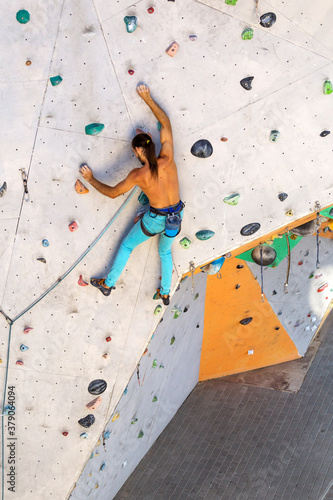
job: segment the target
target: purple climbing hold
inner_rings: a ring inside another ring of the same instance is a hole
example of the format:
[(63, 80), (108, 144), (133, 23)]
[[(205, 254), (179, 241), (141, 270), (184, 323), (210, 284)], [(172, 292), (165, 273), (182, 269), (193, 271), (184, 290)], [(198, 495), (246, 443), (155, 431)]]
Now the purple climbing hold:
[(211, 143), (207, 140), (205, 139), (201, 139), (196, 142), (193, 145), (191, 149), (191, 154), (199, 158), (207, 158), (211, 156), (213, 152), (213, 148)]
[(107, 386), (107, 382), (101, 379), (96, 379), (89, 384), (88, 388), (88, 392), (91, 394), (95, 395), (99, 395), (103, 393), (106, 390)]
[(260, 223), (250, 223), (243, 227), (240, 232), (242, 236), (249, 236), (253, 234), (259, 230), (261, 226)]
[(95, 421), (95, 418), (93, 414), (90, 414), (83, 418), (82, 418), (79, 420), (78, 421), (79, 424), (84, 427), (87, 428), (91, 427), (91, 425), (93, 425)]
[(254, 78), (252, 75), (251, 77), (247, 77), (242, 79), (240, 82), (241, 86), (246, 90), (248, 90), (248, 91), (252, 89), (252, 82)]
[(260, 24), (262, 27), (269, 28), (276, 22), (276, 17), (275, 13), (271, 12), (270, 12), (263, 14), (260, 18)]

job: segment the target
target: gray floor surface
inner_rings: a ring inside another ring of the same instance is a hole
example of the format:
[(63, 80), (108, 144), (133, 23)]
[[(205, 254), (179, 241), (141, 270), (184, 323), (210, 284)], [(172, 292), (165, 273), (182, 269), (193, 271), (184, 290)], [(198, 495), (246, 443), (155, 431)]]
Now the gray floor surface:
[(187, 499), (224, 500), (333, 500), (333, 317), (331, 313), (322, 331), (322, 342), (302, 385), (300, 391), (296, 394), (227, 382), (220, 379), (202, 383), (197, 386), (116, 496), (115, 500), (129, 499), (134, 500), (183, 500)]

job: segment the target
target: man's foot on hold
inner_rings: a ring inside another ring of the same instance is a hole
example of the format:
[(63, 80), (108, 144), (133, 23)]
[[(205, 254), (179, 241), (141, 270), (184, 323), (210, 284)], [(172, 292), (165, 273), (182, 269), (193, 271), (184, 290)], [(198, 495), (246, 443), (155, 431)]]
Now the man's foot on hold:
[(109, 287), (106, 285), (105, 284), (105, 279), (101, 279), (93, 278), (90, 281), (91, 285), (97, 288), (101, 291), (103, 295), (108, 296), (109, 296), (113, 288), (114, 289), (116, 288), (114, 287)]
[(170, 296), (168, 295), (160, 295), (160, 296), (162, 300), (164, 305), (169, 305), (170, 303)]

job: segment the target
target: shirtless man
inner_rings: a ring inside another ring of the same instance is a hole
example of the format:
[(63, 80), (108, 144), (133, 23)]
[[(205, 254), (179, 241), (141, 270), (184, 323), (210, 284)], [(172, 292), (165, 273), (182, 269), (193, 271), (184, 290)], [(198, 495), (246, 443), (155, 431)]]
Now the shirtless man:
[(111, 198), (115, 198), (127, 192), (136, 185), (147, 195), (151, 207), (144, 215), (142, 219), (137, 222), (123, 241), (117, 254), (109, 274), (106, 279), (91, 278), (90, 283), (101, 291), (105, 296), (109, 296), (126, 264), (129, 257), (134, 248), (151, 237), (160, 234), (159, 245), (159, 252), (162, 270), (161, 287), (158, 291), (158, 297), (162, 299), (165, 305), (169, 305), (169, 298), (173, 266), (171, 252), (171, 247), (175, 236), (179, 233), (184, 204), (180, 201), (177, 169), (174, 158), (172, 131), (169, 118), (151, 97), (149, 87), (141, 83), (137, 88), (137, 93), (150, 108), (161, 125), (160, 137), (161, 145), (161, 151), (156, 158), (155, 147), (150, 135), (143, 133), (136, 135), (132, 141), (133, 150), (143, 167), (133, 169), (123, 181), (112, 187), (98, 181), (94, 176), (90, 168), (86, 165), (80, 166), (80, 172), (87, 181), (102, 194)]

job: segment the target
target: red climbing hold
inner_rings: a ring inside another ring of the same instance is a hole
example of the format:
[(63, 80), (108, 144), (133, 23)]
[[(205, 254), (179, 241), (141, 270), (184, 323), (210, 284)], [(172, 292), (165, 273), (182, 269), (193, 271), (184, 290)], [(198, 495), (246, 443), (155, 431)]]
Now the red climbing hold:
[(22, 360), (17, 360), (16, 363), (16, 365), (23, 365), (24, 364)]
[(328, 283), (326, 282), (322, 284), (317, 290), (317, 292), (321, 292), (326, 288), (328, 287)]
[(301, 265), (303, 265), (303, 261), (299, 261), (298, 263), (299, 267)]
[(63, 437), (64, 436), (67, 436), (69, 434), (67, 433), (69, 432), (66, 431), (62, 432)]
[(88, 282), (87, 284), (83, 279), (82, 275), (79, 276), (78, 284), (81, 286), (88, 286)]
[(220, 140), (223, 142), (227, 142), (228, 140), (228, 138), (224, 137), (223, 136)]
[(76, 221), (72, 221), (69, 225), (69, 227), (68, 225), (70, 231), (73, 232), (77, 230), (78, 229), (78, 225)]
[(135, 72), (131, 67), (129, 70), (128, 68), (128, 73), (129, 75), (133, 75)]
[(112, 340), (110, 336), (108, 336), (108, 338), (107, 336), (105, 340), (108, 342), (110, 342)]
[(34, 328), (30, 327), (25, 327), (24, 330), (24, 334), (27, 334)]
[(149, 7), (147, 10), (148, 13), (150, 14), (154, 13), (154, 8), (153, 7)]

